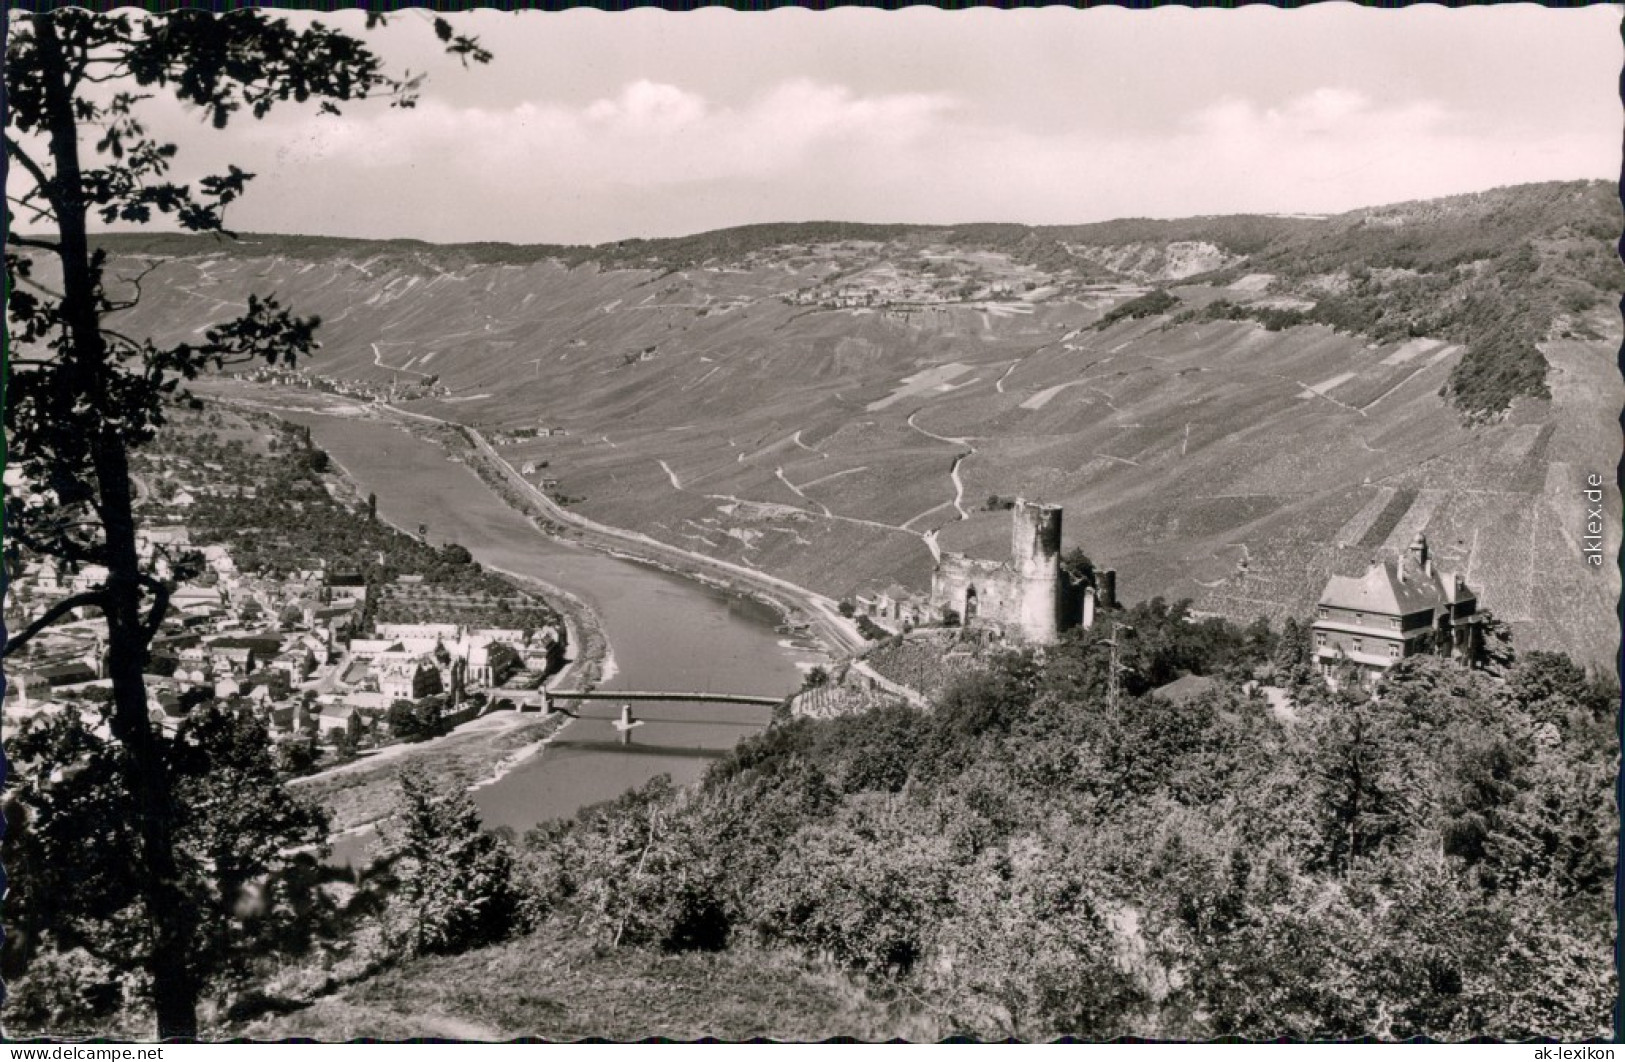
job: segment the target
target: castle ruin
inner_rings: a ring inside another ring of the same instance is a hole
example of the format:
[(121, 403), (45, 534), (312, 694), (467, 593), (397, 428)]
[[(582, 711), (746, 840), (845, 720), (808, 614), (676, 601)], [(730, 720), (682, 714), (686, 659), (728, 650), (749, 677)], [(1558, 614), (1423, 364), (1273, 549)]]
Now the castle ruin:
[(1011, 559), (1003, 562), (976, 559), (944, 551), (933, 573), (930, 600), (932, 608), (941, 612), (952, 610), (966, 628), (992, 628), (1015, 640), (1041, 645), (1054, 643), (1062, 632), (1075, 626), (1091, 626), (1096, 605), (1114, 605), (1115, 572), (1099, 572), (1095, 585), (1077, 585), (1061, 568), (1062, 508), (1017, 498), (1012, 511)]

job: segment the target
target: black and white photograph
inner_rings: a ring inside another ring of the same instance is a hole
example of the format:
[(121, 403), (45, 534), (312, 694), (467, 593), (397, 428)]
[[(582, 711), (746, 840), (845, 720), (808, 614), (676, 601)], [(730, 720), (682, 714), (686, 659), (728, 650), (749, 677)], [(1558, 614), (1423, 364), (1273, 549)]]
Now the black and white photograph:
[(1610, 1042), (1616, 1038), (1621, 496), (1621, 7), (905, 8), (332, 12), (7, 4), (5, 108), (3, 1039), (52, 1043), (749, 1041)]

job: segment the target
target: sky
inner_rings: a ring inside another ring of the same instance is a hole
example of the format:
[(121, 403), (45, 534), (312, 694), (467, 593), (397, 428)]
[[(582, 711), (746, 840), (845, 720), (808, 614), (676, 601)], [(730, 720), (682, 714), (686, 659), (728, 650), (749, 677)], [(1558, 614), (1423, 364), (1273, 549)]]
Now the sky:
[[(292, 104), (218, 132), (171, 100), (147, 104), (151, 129), (181, 145), (176, 172), (189, 178), (236, 164), (258, 176), (227, 222), (240, 231), (527, 243), (583, 243), (683, 234), (768, 221), (1076, 223), (1129, 216), (1329, 212), (1540, 180), (1617, 177), (1621, 168), (1620, 5), (1558, 11), (1525, 4), (1459, 9), (1372, 10), (1337, 2), (1295, 10), (1104, 9), (835, 11), (467, 12), (450, 18), (495, 53), (490, 65), (465, 69), (440, 53), (426, 18), (403, 12), (368, 38), (393, 68), (428, 73), (420, 104), (409, 111), (363, 101), (335, 118)], [(358, 28), (348, 14), (321, 19)]]

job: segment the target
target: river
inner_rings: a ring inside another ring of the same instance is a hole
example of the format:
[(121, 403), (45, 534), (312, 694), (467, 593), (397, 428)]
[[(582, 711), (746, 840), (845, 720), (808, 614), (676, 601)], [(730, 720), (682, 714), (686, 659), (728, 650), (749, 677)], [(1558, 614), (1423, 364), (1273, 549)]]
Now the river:
[[(823, 658), (789, 644), (777, 612), (768, 606), (653, 567), (545, 536), (492, 492), (472, 470), (435, 445), (379, 420), (287, 411), (282, 416), (310, 428), (313, 442), (337, 461), (364, 490), (376, 493), (379, 516), (405, 528), (427, 525), (430, 542), (457, 542), (482, 564), (540, 580), (579, 596), (596, 614), (610, 642), (614, 668), (599, 688), (785, 695), (800, 686), (802, 666)], [(634, 707), (643, 724), (630, 731), (625, 747), (610, 720), (619, 716), (615, 702), (588, 702), (546, 750), (474, 794), (487, 826), (523, 830), (547, 819), (570, 816), (581, 807), (607, 800), (665, 773), (679, 786), (699, 779), (709, 761), (768, 724), (771, 708), (701, 703), (648, 703)]]

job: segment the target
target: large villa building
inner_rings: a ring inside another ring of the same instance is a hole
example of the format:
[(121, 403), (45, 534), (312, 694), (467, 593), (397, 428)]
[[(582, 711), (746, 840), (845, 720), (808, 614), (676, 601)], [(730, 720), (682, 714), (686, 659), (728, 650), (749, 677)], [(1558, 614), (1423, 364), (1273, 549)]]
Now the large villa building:
[(1362, 577), (1332, 576), (1320, 600), (1312, 628), (1317, 669), (1324, 678), (1334, 680), (1343, 669), (1354, 668), (1362, 682), (1368, 684), (1406, 657), (1424, 654), (1447, 656), (1471, 665), (1481, 651), (1476, 596), (1460, 574), (1440, 571), (1430, 558), (1426, 538), (1419, 534), (1403, 556), (1376, 560)]

